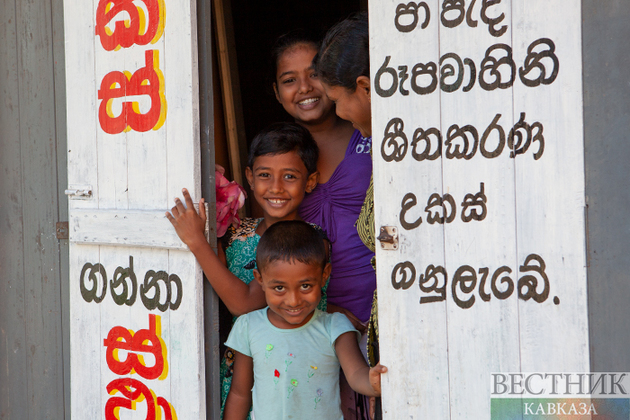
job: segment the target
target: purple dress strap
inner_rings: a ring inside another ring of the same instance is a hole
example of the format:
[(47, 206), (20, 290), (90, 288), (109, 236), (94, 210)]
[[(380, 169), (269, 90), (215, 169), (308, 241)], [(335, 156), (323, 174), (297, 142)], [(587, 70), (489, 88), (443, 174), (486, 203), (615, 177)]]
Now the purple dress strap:
[(306, 221), (317, 224), (323, 228), (331, 242), (332, 248), (332, 270), (328, 290), (328, 302), (342, 307), (350, 311), (365, 323), (369, 319), (373, 293), (376, 287), (376, 279), (374, 270), (371, 265), (371, 260), (374, 254), (362, 242), (355, 227), (355, 223), (360, 213), (372, 172), (371, 147), (371, 138), (363, 138), (358, 130), (353, 133), (343, 159), (327, 182), (318, 185), (311, 193), (306, 195), (299, 209), (300, 216)]

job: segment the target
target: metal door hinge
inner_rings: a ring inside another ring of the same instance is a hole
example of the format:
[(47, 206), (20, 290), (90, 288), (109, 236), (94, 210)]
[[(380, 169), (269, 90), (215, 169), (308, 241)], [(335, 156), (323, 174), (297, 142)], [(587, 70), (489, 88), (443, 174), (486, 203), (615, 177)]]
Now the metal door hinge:
[(69, 224), (66, 220), (65, 222), (57, 222), (56, 225), (56, 235), (57, 239), (69, 239)]
[(65, 195), (69, 196), (70, 199), (75, 199), (84, 200), (92, 198), (92, 186), (68, 186), (68, 189), (65, 190)]
[(385, 250), (396, 250), (398, 247), (398, 239), (397, 228), (394, 226), (382, 226), (380, 229), (380, 235), (375, 239), (380, 240), (381, 248)]

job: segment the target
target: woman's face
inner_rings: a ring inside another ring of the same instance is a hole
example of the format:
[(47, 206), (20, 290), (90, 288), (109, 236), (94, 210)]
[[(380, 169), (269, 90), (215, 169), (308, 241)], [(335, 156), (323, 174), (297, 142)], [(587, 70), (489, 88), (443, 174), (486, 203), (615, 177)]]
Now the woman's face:
[(273, 86), (277, 99), (288, 113), (299, 122), (310, 124), (321, 122), (332, 114), (333, 103), (326, 97), (323, 88), (312, 67), (312, 60), (317, 52), (315, 48), (306, 44), (298, 44), (286, 50), (279, 58), (277, 65), (276, 81)]
[(352, 122), (353, 126), (361, 132), (362, 136), (367, 137), (371, 136), (372, 131), (371, 124), (370, 80), (365, 76), (358, 76), (356, 89), (353, 91), (342, 86), (330, 86), (323, 83), (323, 87), (328, 98), (336, 104), (336, 114), (343, 119)]

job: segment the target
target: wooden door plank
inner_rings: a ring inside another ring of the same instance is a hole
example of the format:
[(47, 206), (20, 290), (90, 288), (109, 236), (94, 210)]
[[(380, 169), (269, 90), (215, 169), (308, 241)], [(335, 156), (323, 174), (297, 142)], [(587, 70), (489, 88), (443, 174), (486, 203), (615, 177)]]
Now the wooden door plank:
[[(100, 381), (86, 380), (86, 371), (99, 376), (105, 361), (103, 357), (103, 342), (104, 338), (101, 333), (101, 318), (99, 312), (90, 310), (92, 305), (97, 305), (92, 298), (100, 296), (102, 290), (107, 279), (100, 275), (100, 271), (96, 265), (100, 263), (99, 247), (86, 247), (70, 243), (70, 294), (71, 316), (71, 361), (73, 365), (71, 371), (71, 397), (72, 401), (71, 414), (72, 418), (102, 418), (101, 407), (105, 406), (101, 399), (105, 396)], [(86, 290), (95, 290), (96, 293), (86, 294), (82, 292), (81, 282)], [(85, 301), (91, 299), (89, 303)]]
[[(95, 42), (99, 41), (93, 36), (95, 32), (94, 15), (91, 7), (83, 7), (84, 2), (77, 0), (64, 0), (64, 37), (72, 40), (72, 47), (68, 47), (65, 52), (66, 86), (67, 103), (66, 108), (68, 134), (67, 139), (68, 161), (68, 186), (81, 185), (87, 185), (93, 187), (93, 196), (91, 200), (74, 200), (70, 198), (72, 208), (95, 208), (98, 201), (99, 191), (95, 188), (98, 184), (97, 135), (98, 122), (97, 117), (97, 87), (95, 65)], [(96, 89), (86, 89), (86, 86), (94, 86)]]
[[(166, 127), (166, 148), (168, 160), (165, 172), (167, 176), (167, 202), (170, 206), (175, 195), (181, 197), (181, 189), (186, 187), (196, 202), (201, 196), (200, 129), (199, 124), (199, 82), (197, 52), (197, 28), (196, 24), (197, 8), (195, 1), (184, 2), (189, 13), (175, 15), (179, 20), (168, 21), (173, 35), (182, 28), (190, 28), (185, 37), (191, 40), (190, 48), (181, 48), (176, 37), (165, 33), (165, 48), (169, 54), (165, 56), (165, 67), (168, 72), (166, 77), (169, 88), (188, 99), (187, 101), (169, 103), (169, 122)], [(190, 372), (203, 372), (205, 368), (203, 330), (203, 277), (191, 252), (168, 251), (167, 260), (170, 273), (177, 273), (186, 287), (186, 305), (182, 305), (175, 311), (169, 311), (170, 331), (178, 332), (176, 340), (171, 340), (170, 354), (171, 366), (170, 375), (171, 384), (188, 383), (187, 387), (172, 386), (170, 390), (172, 401), (188, 401), (191, 393), (198, 396), (195, 400), (177, 407), (178, 418), (198, 418), (206, 416), (205, 383), (200, 381), (189, 383)], [(196, 328), (190, 328), (190, 319), (197, 320)], [(184, 67), (180, 63), (190, 63)], [(182, 142), (182, 137), (188, 141)], [(175, 76), (170, 79), (168, 75)]]
[(2, 239), (0, 243), (0, 264), (4, 272), (4, 279), (0, 284), (0, 319), (14, 322), (5, 322), (0, 330), (0, 366), (6, 366), (0, 372), (0, 418), (15, 418), (24, 414), (28, 417), (27, 345), (26, 329), (24, 325), (25, 315), (25, 288), (24, 275), (25, 265), (23, 236), (24, 232), (22, 209), (24, 189), (21, 166), (21, 156), (19, 96), (18, 48), (18, 40), (16, 16), (16, 2), (12, 0), (0, 0), (0, 41), (0, 96), (3, 100), (0, 104), (0, 132), (3, 136), (0, 157), (0, 228)]
[[(202, 0), (197, 0), (197, 16), (198, 20), (197, 29), (199, 57), (198, 63), (199, 83), (200, 135), (200, 153), (201, 157), (200, 168), (202, 193), (208, 204), (209, 212), (208, 216), (209, 220), (216, 220), (215, 165), (215, 145), (217, 141), (214, 135), (216, 131), (215, 107), (220, 101), (219, 95), (215, 95), (214, 87), (219, 85), (213, 82), (218, 79), (213, 63), (215, 55), (212, 48), (213, 44), (212, 4)], [(212, 289), (209, 283), (204, 281), (203, 293), (204, 319), (205, 352), (206, 402), (206, 418), (218, 419), (220, 415), (220, 372), (219, 299)], [(216, 249), (216, 227), (210, 222), (208, 238), (211, 245)]]
[[(56, 142), (57, 193), (58, 221), (68, 221), (68, 199), (64, 192), (67, 187), (67, 141), (66, 90), (65, 69), (64, 14), (62, 1), (52, 1), (52, 37), (55, 107), (56, 126), (55, 124)], [(70, 389), (70, 313), (69, 306), (69, 241), (65, 239), (59, 239), (59, 252), (61, 287), (60, 286), (62, 326), (62, 346), (63, 374), (64, 380), (63, 384), (64, 408), (65, 420), (70, 420), (71, 409)]]
[[(178, 310), (169, 312), (170, 330), (176, 332), (186, 331), (186, 334), (177, 333), (177, 339), (171, 339), (169, 348), (170, 360), (171, 394), (173, 402), (180, 401), (177, 412), (179, 418), (206, 418), (205, 382), (201, 380), (191, 382), (188, 378), (192, 372), (198, 373), (203, 377), (205, 366), (204, 358), (203, 319), (203, 278), (191, 260), (194, 259), (190, 253), (185, 251), (169, 251), (168, 259), (169, 273), (176, 273), (187, 286), (185, 300)], [(196, 319), (199, 324), (196, 328), (190, 328), (190, 319)], [(190, 402), (190, 394), (199, 396)], [(176, 385), (187, 382), (186, 387)], [(214, 407), (208, 407), (209, 412)]]
[(219, 61), (221, 84), (223, 95), (223, 107), (225, 116), (229, 156), (233, 180), (244, 186), (244, 168), (242, 163), (247, 157), (247, 145), (244, 126), (240, 89), (232, 23), (232, 18), (230, 2), (225, 0), (213, 1), (217, 40), (217, 50)]
[(62, 354), (60, 298), (60, 279), (58, 245), (55, 233), (55, 223), (58, 219), (57, 204), (57, 187), (54, 94), (52, 49), (51, 2), (16, 2), (16, 16), (19, 56), (18, 72), (19, 76), (19, 100), (22, 179), (26, 188), (23, 195), (24, 253), (29, 262), (24, 267), (23, 277), (25, 284), (25, 313), (24, 322), (27, 340), (25, 347), (29, 355), (26, 376), (28, 387), (27, 395), (32, 415), (41, 418), (63, 418), (63, 373), (62, 358), (49, 356)]
[[(96, 4), (70, 0), (65, 0), (64, 6), (66, 49), (66, 80), (68, 143), (68, 185), (71, 189), (74, 185), (89, 186), (93, 196), (87, 200), (69, 198), (70, 218), (74, 209), (97, 209), (99, 200), (99, 165), (97, 141), (99, 136), (98, 105), (97, 92), (100, 87), (96, 80), (97, 59), (94, 47), (99, 41), (95, 34), (95, 11)], [(71, 418), (98, 418), (102, 416), (103, 390), (101, 382), (103, 340), (100, 313), (92, 308), (81, 294), (81, 281), (89, 281), (82, 278), (81, 273), (85, 268), (84, 276), (93, 276), (93, 280), (84, 286), (87, 290), (94, 289), (100, 291), (107, 279), (100, 276), (97, 264), (101, 261), (98, 247), (86, 247), (70, 243), (70, 265), (71, 357)], [(86, 372), (97, 375), (98, 380), (86, 380)], [(94, 89), (85, 89), (91, 85)], [(95, 305), (93, 298), (90, 302)], [(86, 264), (93, 265), (86, 268)]]
[[(519, 371), (518, 303), (516, 294), (512, 292), (505, 300), (499, 300), (491, 291), (491, 279), (501, 266), (510, 271), (502, 274), (514, 279), (517, 271), (515, 235), (514, 163), (505, 149), (498, 156), (490, 158), (481, 153), (480, 143), (472, 159), (453, 157), (458, 147), (470, 156), (474, 145), (474, 136), (465, 132), (469, 142), (467, 148), (463, 138), (454, 135), (457, 129), (470, 125), (476, 129), (479, 142), (490, 124), (500, 115), (497, 124), (503, 127), (512, 127), (512, 89), (484, 90), (478, 82), (467, 92), (462, 88), (470, 83), (472, 73), (469, 68), (464, 68), (463, 74), (458, 71), (458, 59), (463, 63), (467, 58), (481, 64), (489, 47), (499, 44), (511, 45), (510, 2), (503, 2), (492, 9), (492, 16), (505, 15), (505, 20), (496, 26), (505, 28), (501, 36), (493, 36), (480, 18), (481, 2), (471, 7), (468, 1), (466, 11), (471, 21), (477, 22), (477, 27), (469, 25), (467, 20), (452, 28), (441, 24), (439, 38), (442, 66), (449, 65), (456, 69), (454, 76), (441, 78), (444, 84), (454, 84), (460, 73), (463, 77), (462, 87), (453, 92), (441, 90), (441, 131), (444, 143), (442, 154), (444, 185), (443, 194), (451, 194), (457, 207), (454, 220), (444, 225), (445, 235), (446, 268), (449, 275), (448, 324), (451, 419), (469, 419), (472, 406), (475, 413), (490, 413), (489, 387), (479, 385), (490, 384), (490, 372)], [(472, 283), (457, 283), (458, 271), (477, 278), (475, 289), (466, 291), (463, 286)], [(500, 137), (495, 129), (489, 137), (483, 150), (495, 150), (498, 146)], [(486, 212), (478, 205), (466, 208), (464, 203), (474, 196), (486, 199)], [(484, 270), (489, 274), (483, 289), (491, 297), (487, 302), (482, 299), (479, 289)], [(451, 22), (463, 13), (452, 11), (439, 17)], [(484, 216), (482, 220), (466, 219), (473, 210)], [(507, 291), (503, 283), (498, 289)], [(478, 64), (476, 75), (482, 72)]]
[[(549, 297), (540, 305), (531, 300), (519, 302), (521, 344), (530, 351), (523, 352), (521, 363), (524, 371), (565, 371), (584, 372), (589, 370), (588, 325), (587, 309), (585, 229), (585, 203), (583, 123), (582, 113), (581, 2), (576, 0), (562, 2), (562, 7), (549, 7), (548, 2), (515, 0), (514, 49), (522, 64), (532, 43), (540, 39), (547, 39), (553, 42), (559, 66), (557, 77), (551, 84), (532, 88), (519, 83), (514, 86), (515, 118), (520, 118), (519, 112), (526, 112), (526, 121), (532, 124), (538, 121), (544, 126), (545, 153), (537, 160), (532, 157), (538, 145), (516, 162), (517, 217), (519, 229), (517, 233), (518, 261), (522, 264), (531, 253), (539, 254), (546, 264), (545, 272), (549, 279)], [(553, 62), (548, 58), (540, 62), (545, 65), (547, 79), (552, 75)], [(535, 275), (539, 282), (537, 292), (544, 290), (542, 276)], [(547, 49), (544, 43), (534, 50)], [(537, 73), (533, 72), (527, 76), (534, 79)], [(572, 349), (562, 353), (559, 348)]]
[[(165, 47), (168, 54), (164, 55), (163, 61), (166, 71), (166, 84), (169, 91), (190, 99), (186, 101), (171, 101), (168, 105), (168, 122), (165, 127), (166, 141), (164, 147), (167, 153), (168, 159), (164, 172), (167, 177), (167, 183), (165, 187), (167, 192), (166, 205), (169, 209), (174, 203), (174, 197), (182, 197), (181, 191), (185, 186), (196, 201), (201, 197), (200, 166), (199, 91), (199, 81), (197, 55), (196, 12), (196, 2), (188, 0), (184, 4), (189, 13), (170, 16), (165, 35)], [(190, 28), (185, 37), (191, 39), (190, 48), (181, 48), (176, 34), (181, 32), (182, 28)], [(187, 63), (186, 67), (180, 64)]]
[[(405, 134), (409, 148), (416, 128), (440, 127), (439, 95), (414, 96), (402, 95), (399, 90), (389, 98), (381, 98), (372, 88), (373, 118), (373, 144), (375, 203), (396, 203), (390, 208), (376, 204), (375, 213), (377, 233), (381, 226), (398, 226), (400, 245), (398, 250), (383, 250), (377, 246), (377, 275), (379, 299), (379, 321), (381, 360), (390, 372), (383, 376), (383, 408), (386, 418), (449, 418), (449, 372), (447, 342), (447, 305), (442, 301), (423, 303), (428, 296), (436, 297), (436, 293), (423, 293), (419, 287), (420, 279), (430, 265), (444, 266), (444, 229), (440, 226), (427, 223), (423, 210), (427, 199), (434, 193), (442, 194), (441, 160), (419, 162), (412, 158), (410, 152), (400, 161), (384, 162), (383, 154), (390, 156), (394, 151), (385, 134), (399, 131)], [(393, 24), (396, 8), (386, 2), (371, 2), (370, 16), (382, 16), (385, 24), (370, 24), (371, 66), (373, 76), (379, 68), (390, 67), (398, 74), (400, 66), (421, 62), (439, 60), (439, 45), (398, 31)], [(410, 193), (417, 198), (418, 205), (408, 211), (404, 218), (411, 224), (421, 216), (423, 222), (417, 227), (400, 227), (400, 205)], [(392, 77), (385, 74), (380, 80), (382, 90), (392, 86)], [(410, 262), (416, 273), (411, 274), (409, 267), (401, 271), (395, 270), (399, 262)], [(425, 31), (438, 34), (438, 21), (432, 19)], [(411, 283), (410, 287), (400, 288), (404, 272)], [(401, 404), (395, 396), (404, 394), (405, 403)], [(433, 9), (437, 8), (438, 0), (427, 2)], [(404, 143), (402, 138), (393, 136), (398, 146)], [(395, 122), (393, 118), (399, 118), (404, 127)], [(384, 66), (387, 56), (391, 57), (388, 66)], [(425, 404), (425, 400), (432, 400), (434, 404)], [(393, 101), (399, 101), (400, 105), (392, 106)], [(438, 275), (437, 283), (445, 281)], [(411, 90), (407, 81), (404, 88)], [(418, 382), (417, 377), (426, 378)], [(393, 287), (395, 281), (400, 285)]]
[[(84, 209), (73, 211), (70, 221), (70, 240), (75, 243), (102, 244), (179, 249), (187, 250), (186, 245), (182, 243), (170, 223), (165, 216), (165, 211), (161, 210), (91, 210)], [(116, 229), (110, 229), (115, 224)]]

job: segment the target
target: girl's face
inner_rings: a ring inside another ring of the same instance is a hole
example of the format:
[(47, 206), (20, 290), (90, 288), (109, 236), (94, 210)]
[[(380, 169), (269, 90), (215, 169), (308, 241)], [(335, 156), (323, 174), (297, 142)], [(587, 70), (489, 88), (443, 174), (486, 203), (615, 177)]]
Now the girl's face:
[(276, 82), (274, 84), (274, 89), (277, 99), (288, 113), (299, 122), (310, 124), (317, 123), (324, 120), (332, 114), (333, 103), (327, 98), (321, 84), (312, 67), (312, 61), (317, 52), (312, 46), (305, 44), (297, 44), (284, 52), (279, 58), (277, 64)]
[(306, 167), (296, 151), (273, 155), (263, 155), (256, 158), (252, 168), (246, 167), (246, 176), (254, 195), (255, 199), (262, 208), (266, 224), (270, 225), (278, 221), (298, 219), (298, 208), (302, 201), (306, 192), (310, 192), (317, 185), (318, 177), (318, 172), (309, 175)]
[(323, 83), (323, 87), (328, 98), (334, 102), (336, 106), (336, 112), (339, 117), (345, 120), (352, 122), (353, 126), (361, 132), (362, 136), (367, 137), (371, 136), (372, 131), (371, 126), (370, 80), (365, 76), (359, 76), (357, 79), (357, 85), (356, 90), (352, 91), (342, 86), (330, 86)]

